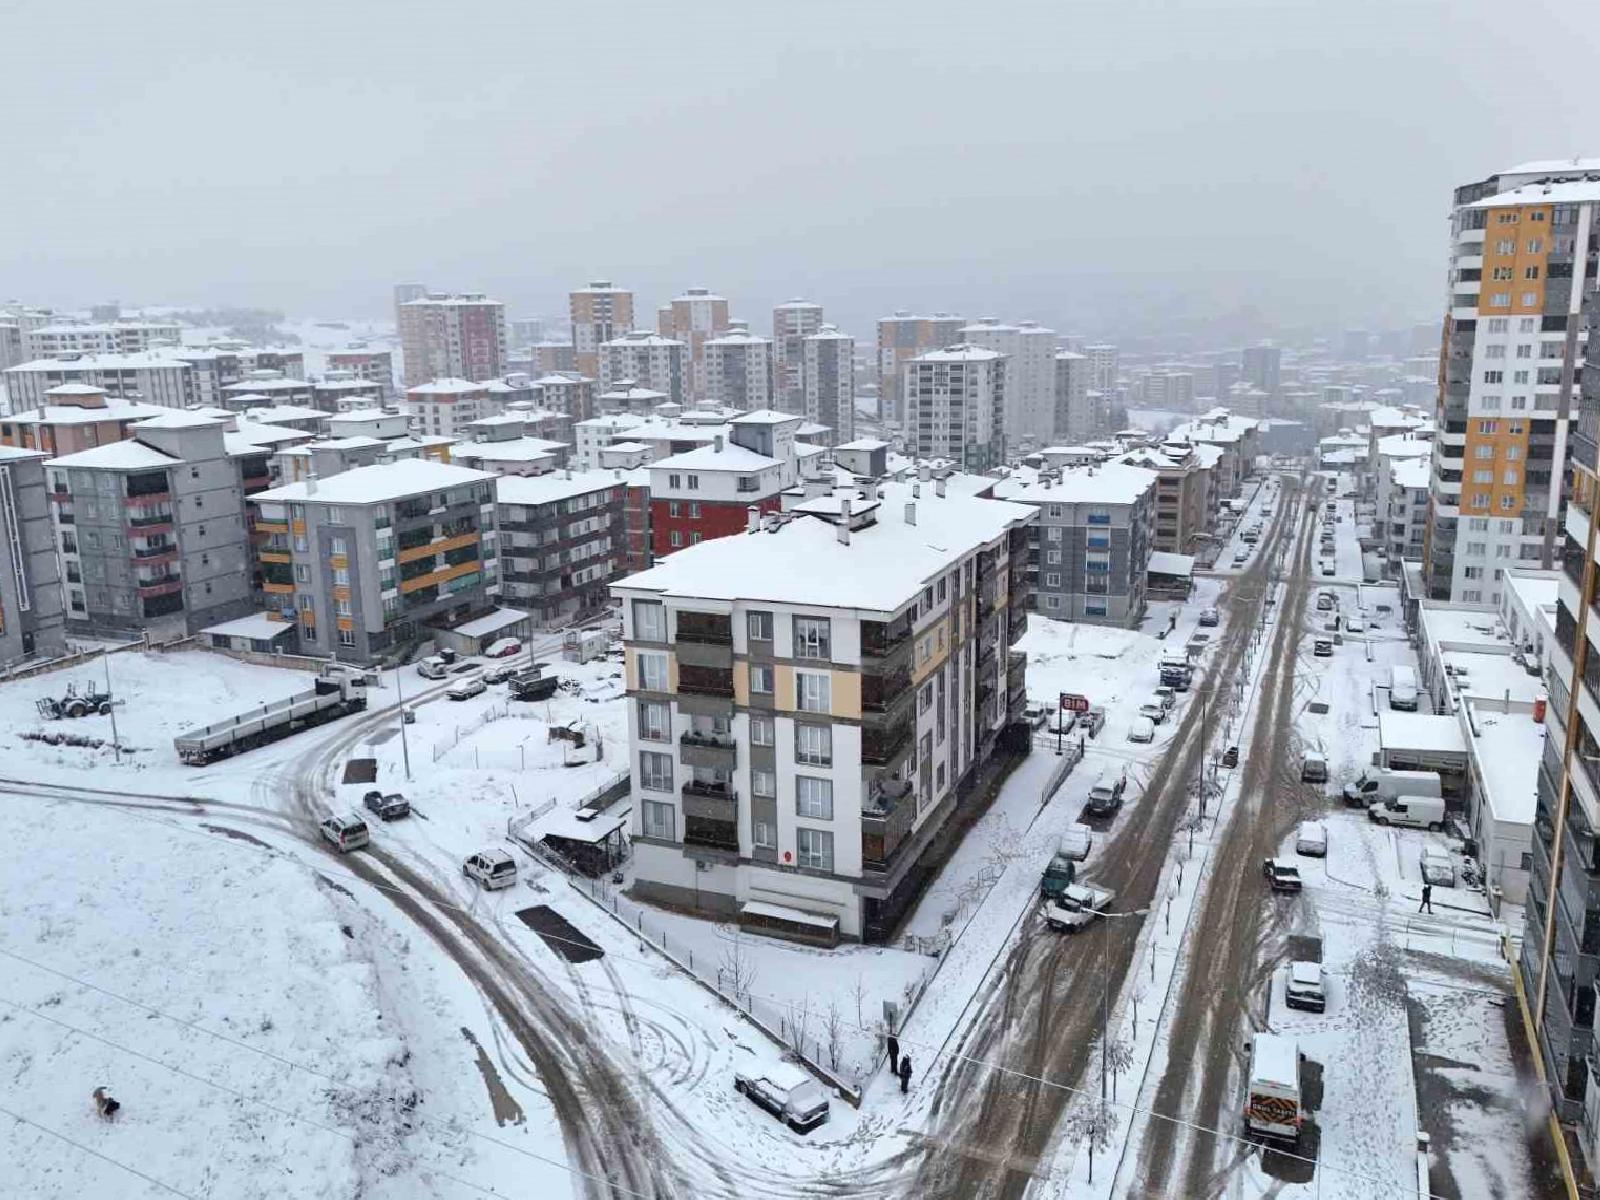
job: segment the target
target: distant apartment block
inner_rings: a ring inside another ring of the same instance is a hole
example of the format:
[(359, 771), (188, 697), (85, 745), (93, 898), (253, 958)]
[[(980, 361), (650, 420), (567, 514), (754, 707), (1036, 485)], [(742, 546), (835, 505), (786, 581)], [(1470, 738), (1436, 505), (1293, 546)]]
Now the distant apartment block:
[(1276, 396), (1281, 390), (1281, 370), (1282, 352), (1280, 348), (1268, 344), (1245, 348), (1241, 355), (1241, 380), (1255, 390)]
[(479, 293), (429, 293), (423, 297), (402, 303), (398, 307), (405, 387), (409, 389), (433, 379), (454, 378), (485, 380), (500, 376), (506, 371), (507, 345), (504, 304)]
[(1089, 401), (1090, 362), (1086, 355), (1069, 351), (1057, 351), (1054, 358), (1055, 378), (1054, 383), (1055, 439), (1077, 443), (1111, 432), (1103, 427)]
[(829, 428), (826, 443), (831, 446), (852, 441), (855, 435), (855, 339), (824, 323), (815, 333), (802, 338), (800, 368), (802, 401), (799, 408), (784, 410), (802, 412), (808, 421)]
[[(685, 366), (684, 385), (686, 395), (698, 399), (705, 398), (704, 347), (706, 342), (730, 329), (728, 301), (704, 288), (690, 288), (658, 309), (658, 333), (663, 337), (678, 341), (685, 346), (687, 357)], [(652, 386), (661, 386), (641, 374), (634, 373), (633, 377)]]
[(689, 358), (687, 345), (682, 341), (643, 330), (634, 330), (602, 344), (600, 348), (600, 385), (603, 392), (612, 392), (623, 380), (664, 393), (675, 403), (683, 404), (688, 394)]
[(708, 339), (703, 343), (704, 398), (712, 404), (747, 411), (773, 408), (773, 341), (736, 328)]
[(175, 347), (181, 342), (182, 328), (176, 323), (117, 321), (91, 324), (50, 324), (27, 330), (23, 335), (23, 350), (29, 359), (51, 359), (83, 354), (118, 354), (141, 353), (161, 347)]
[(619, 471), (563, 471), (532, 478), (503, 478), (495, 485), (502, 566), (502, 601), (531, 614), (536, 623), (552, 628), (604, 607), (609, 599), (609, 585), (627, 568), (626, 483)]
[(635, 329), (633, 292), (617, 287), (609, 280), (595, 280), (569, 294), (569, 309), (576, 364), (575, 369), (591, 377), (599, 377), (599, 346)]
[(1082, 352), (1089, 361), (1090, 380), (1088, 385), (1091, 390), (1110, 393), (1115, 391), (1119, 375), (1119, 352), (1117, 346), (1107, 343), (1095, 343), (1082, 346)]
[(419, 432), (446, 437), (465, 437), (467, 425), (499, 412), (500, 405), (492, 401), (485, 385), (458, 378), (440, 378), (408, 388), (404, 400), (405, 410)]
[(1026, 627), (1026, 528), (1034, 509), (903, 483), (817, 496), (788, 513), (753, 516), (747, 531), (690, 548), (612, 588), (624, 604), (633, 794), (634, 891), (643, 896), (738, 921), (748, 929), (830, 939), (889, 941), (926, 879), (941, 833), (983, 802), (984, 788), (1014, 751), (1003, 733), (1020, 721), (1026, 701), (1026, 656), (1009, 650)]
[(165, 408), (182, 408), (198, 402), (193, 366), (160, 350), (129, 354), (82, 355), (68, 359), (30, 360), (3, 372), (13, 414), (42, 407), (47, 391), (62, 384), (81, 384), (103, 389), (107, 394)]
[(880, 318), (877, 324), (877, 361), (881, 415), (883, 420), (897, 426), (903, 422), (904, 385), (902, 371), (904, 364), (919, 355), (955, 344), (960, 340), (958, 332), (966, 323), (964, 319), (950, 314), (940, 313), (930, 317), (917, 316), (903, 310), (890, 317)]
[(1214, 522), (1213, 468), (1223, 453), (1210, 445), (1177, 442), (1169, 442), (1126, 452), (1118, 462), (1155, 472), (1156, 480), (1152, 550), (1193, 556)]
[(342, 349), (327, 351), (325, 355), (326, 370), (330, 373), (347, 372), (354, 378), (381, 385), (381, 396), (386, 399), (393, 394), (395, 387), (395, 376), (392, 350), (353, 346)]
[(0, 417), (0, 445), (44, 451), (47, 456), (63, 455), (126, 439), (133, 425), (172, 410), (156, 406), (110, 397), (104, 389), (86, 384), (70, 383), (56, 386), (45, 393), (43, 406), (9, 417)]
[(54, 658), (65, 651), (65, 617), (55, 530), (46, 491), (45, 452), (5, 446), (0, 447), (0, 668), (30, 658)]
[(920, 459), (945, 459), (962, 470), (980, 474), (1005, 462), (1006, 445), (1004, 429), (1008, 377), (1005, 356), (994, 350), (960, 344), (923, 354), (901, 365), (904, 384), (904, 433), (907, 450)]
[(772, 321), (772, 332), (774, 375), (774, 406), (784, 411), (799, 412), (804, 410), (805, 383), (804, 370), (804, 345), (806, 339), (819, 333), (824, 327), (824, 311), (821, 305), (795, 298), (774, 307)]
[(296, 621), (300, 650), (355, 662), (372, 662), (428, 636), (431, 627), (453, 627), (492, 608), (499, 588), (493, 476), (481, 471), (420, 458), (352, 469), (325, 479), (313, 478), (264, 491), (252, 497), (258, 531), (269, 539), (260, 552), (268, 607), (282, 619)]

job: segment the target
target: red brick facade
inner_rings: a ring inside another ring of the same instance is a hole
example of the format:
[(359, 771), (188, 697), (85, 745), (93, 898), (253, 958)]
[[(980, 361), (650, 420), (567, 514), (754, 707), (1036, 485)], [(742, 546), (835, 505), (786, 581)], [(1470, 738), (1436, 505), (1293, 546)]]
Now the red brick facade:
[(752, 503), (764, 513), (780, 511), (781, 501), (777, 494), (763, 499), (728, 502), (652, 499), (651, 504), (651, 542), (655, 556), (659, 558), (700, 541), (706, 541), (744, 532), (748, 519), (747, 509)]

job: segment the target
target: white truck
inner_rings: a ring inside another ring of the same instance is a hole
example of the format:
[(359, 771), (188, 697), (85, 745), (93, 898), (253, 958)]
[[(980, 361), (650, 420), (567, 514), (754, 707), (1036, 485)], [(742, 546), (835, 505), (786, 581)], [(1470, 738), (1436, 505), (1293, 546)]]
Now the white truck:
[(1300, 1068), (1301, 1056), (1294, 1038), (1268, 1033), (1255, 1033), (1252, 1039), (1245, 1115), (1248, 1132), (1271, 1138), (1297, 1142), (1304, 1118), (1301, 1105)]
[(275, 741), (299, 731), (367, 708), (366, 683), (361, 677), (347, 672), (318, 675), (312, 689), (269, 704), (248, 710), (226, 720), (196, 729), (173, 738), (180, 760), (189, 765), (201, 765)]
[(1108, 910), (1115, 897), (1112, 891), (1084, 884), (1072, 884), (1064, 889), (1058, 897), (1044, 901), (1044, 914), (1049, 927), (1061, 932), (1074, 933), (1088, 926)]

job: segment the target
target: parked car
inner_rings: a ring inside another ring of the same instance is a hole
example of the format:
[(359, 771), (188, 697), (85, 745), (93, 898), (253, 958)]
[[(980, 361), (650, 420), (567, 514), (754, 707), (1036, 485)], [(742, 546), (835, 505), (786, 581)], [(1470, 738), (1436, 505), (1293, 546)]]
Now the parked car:
[(1108, 767), (1103, 769), (1088, 793), (1086, 808), (1088, 815), (1103, 816), (1112, 814), (1121, 806), (1126, 786), (1126, 774)]
[(829, 1104), (827, 1094), (813, 1077), (793, 1063), (763, 1063), (750, 1056), (735, 1069), (734, 1089), (800, 1133), (808, 1132), (829, 1119)]
[(1299, 892), (1302, 888), (1302, 882), (1297, 866), (1286, 860), (1270, 857), (1263, 860), (1263, 874), (1274, 892)]
[(1332, 577), (1335, 573), (1335, 566), (1333, 562), (1328, 560), (1323, 560), (1320, 565), (1320, 574), (1325, 577)]
[(1221, 765), (1226, 768), (1236, 768), (1239, 760), (1239, 747), (1236, 745), (1230, 745), (1224, 752), (1221, 758)]
[(1248, 560), (1248, 554), (1240, 552), (1233, 555), (1232, 564), (1235, 567), (1243, 566)]
[(1154, 695), (1156, 700), (1161, 703), (1164, 709), (1170, 713), (1176, 705), (1176, 690), (1170, 686), (1163, 685), (1156, 688)]
[(1083, 884), (1073, 884), (1066, 888), (1059, 898), (1045, 902), (1044, 912), (1047, 923), (1053, 929), (1063, 932), (1076, 932), (1090, 924), (1110, 907), (1115, 895), (1112, 891)]
[(484, 653), (485, 657), (493, 659), (511, 657), (521, 652), (523, 647), (520, 640), (513, 638), (504, 638), (492, 643)]
[(1079, 716), (1078, 725), (1084, 729), (1089, 737), (1096, 737), (1103, 727), (1106, 719), (1106, 714), (1104, 708), (1099, 706), (1092, 706)]
[(1023, 713), (1024, 721), (1032, 728), (1037, 729), (1043, 726), (1049, 717), (1049, 707), (1042, 702), (1032, 701), (1026, 705)]
[(1155, 731), (1154, 723), (1148, 718), (1141, 716), (1134, 719), (1126, 738), (1131, 742), (1140, 743), (1149, 743), (1153, 742)]
[(1321, 1013), (1326, 1010), (1326, 976), (1323, 966), (1319, 963), (1303, 961), (1292, 961), (1289, 966), (1285, 990), (1285, 1002), (1291, 1008)]
[(497, 890), (513, 886), (517, 878), (517, 868), (514, 859), (502, 850), (483, 850), (467, 858), (463, 864), (463, 874), (468, 878), (476, 881), (486, 890)]
[(388, 821), (409, 816), (411, 811), (408, 802), (402, 794), (398, 793), (385, 794), (378, 790), (370, 790), (364, 795), (363, 804), (366, 809), (384, 821)]
[(1332, 657), (1334, 653), (1334, 642), (1330, 639), (1319, 638), (1314, 640), (1313, 649), (1313, 653), (1314, 657)]
[(1069, 710), (1053, 707), (1046, 721), (1046, 731), (1051, 734), (1058, 734), (1063, 735), (1071, 733), (1075, 727), (1077, 714)]
[(1348, 633), (1356, 633), (1365, 632), (1367, 627), (1364, 618), (1358, 615), (1354, 615), (1345, 619), (1345, 631)]
[(519, 668), (513, 664), (507, 663), (499, 663), (486, 668), (482, 673), (482, 678), (486, 684), (496, 684), (507, 681), (518, 674)]
[(1316, 604), (1317, 610), (1325, 612), (1332, 610), (1336, 607), (1336, 597), (1331, 591), (1323, 590), (1318, 593)]
[(1199, 627), (1217, 627), (1220, 623), (1220, 615), (1218, 609), (1211, 606), (1202, 610), (1199, 616), (1198, 623)]
[(368, 844), (370, 837), (367, 826), (361, 818), (352, 813), (331, 815), (323, 820), (319, 826), (322, 836), (327, 840), (341, 853), (347, 853)]
[(1328, 769), (1326, 756), (1319, 751), (1308, 751), (1303, 754), (1301, 777), (1301, 782), (1324, 783), (1328, 778)]
[(1456, 874), (1454, 862), (1449, 853), (1442, 847), (1430, 845), (1423, 848), (1419, 861), (1420, 872), (1424, 882), (1435, 886), (1454, 887), (1456, 882)]
[(453, 701), (464, 701), (484, 693), (487, 688), (484, 676), (479, 673), (474, 673), (453, 684), (446, 692), (447, 697)]
[(1296, 853), (1303, 856), (1314, 857), (1325, 857), (1327, 852), (1327, 827), (1322, 821), (1308, 820), (1300, 823), (1297, 833), (1296, 844)]
[(1443, 828), (1445, 809), (1444, 801), (1437, 796), (1417, 795), (1403, 795), (1392, 798), (1382, 799), (1368, 807), (1368, 819), (1377, 824), (1429, 829), (1435, 831)]
[(1442, 779), (1436, 771), (1413, 771), (1374, 767), (1365, 771), (1353, 781), (1344, 786), (1343, 793), (1346, 804), (1352, 806), (1370, 806), (1373, 802), (1405, 795), (1442, 797)]
[(1140, 716), (1149, 720), (1154, 724), (1162, 724), (1167, 716), (1167, 707), (1158, 699), (1154, 699), (1141, 705), (1139, 711)]
[(448, 674), (448, 664), (443, 657), (438, 655), (434, 655), (423, 659), (417, 664), (417, 673), (421, 676), (428, 679), (442, 679)]
[(1083, 861), (1088, 857), (1092, 848), (1092, 830), (1086, 825), (1074, 823), (1063, 832), (1058, 843), (1058, 853), (1075, 862)]

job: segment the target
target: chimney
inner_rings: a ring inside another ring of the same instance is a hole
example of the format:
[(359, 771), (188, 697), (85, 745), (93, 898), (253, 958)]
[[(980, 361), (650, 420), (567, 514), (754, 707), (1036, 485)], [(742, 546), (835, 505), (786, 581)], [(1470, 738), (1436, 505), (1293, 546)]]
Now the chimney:
[(925, 462), (918, 465), (918, 479), (925, 482), (931, 478), (931, 466)]
[(915, 501), (908, 501), (904, 507), (904, 520), (907, 525), (916, 526), (916, 505)]
[(946, 493), (946, 485), (945, 478), (941, 476), (935, 482), (935, 491), (937, 496), (943, 498)]
[(758, 531), (761, 523), (761, 512), (758, 506), (750, 504), (747, 508), (747, 533), (754, 533)]
[(912, 485), (912, 494), (914, 499), (920, 498), (921, 494), (921, 487), (920, 482), (914, 482)]
[(719, 453), (723, 451), (724, 440), (722, 434), (714, 435), (713, 442), (714, 452)]
[(851, 534), (850, 528), (851, 510), (851, 503), (849, 497), (842, 497), (840, 504), (840, 518), (837, 528), (837, 538), (841, 545), (849, 546)]

